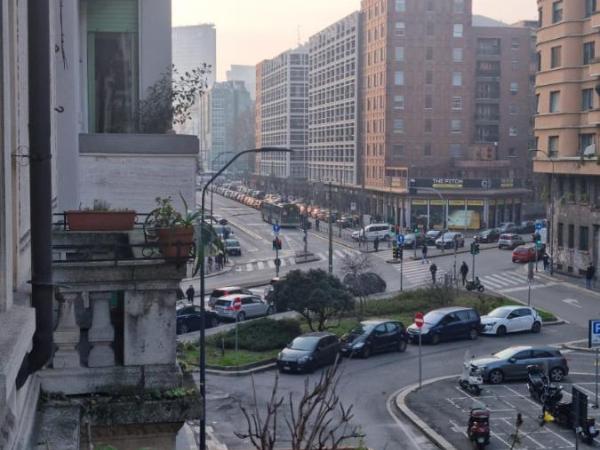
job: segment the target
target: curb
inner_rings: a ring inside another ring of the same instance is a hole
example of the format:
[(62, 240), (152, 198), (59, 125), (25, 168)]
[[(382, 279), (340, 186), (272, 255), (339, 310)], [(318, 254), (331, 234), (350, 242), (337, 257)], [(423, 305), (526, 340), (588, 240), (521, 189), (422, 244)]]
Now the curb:
[(208, 274), (205, 275), (205, 279), (215, 277), (226, 274), (230, 272), (234, 269), (235, 265), (234, 263), (229, 263), (226, 265), (226, 269), (222, 270), (218, 272), (212, 272)]
[(583, 352), (588, 353), (595, 354), (597, 350), (595, 349), (589, 349), (591, 348), (577, 346), (576, 343), (582, 342), (586, 342), (586, 340), (577, 340), (569, 342), (561, 344), (562, 348), (574, 351)]
[[(444, 253), (440, 253), (432, 255), (431, 256), (428, 252), (427, 259), (433, 259), (441, 257), (449, 256), (453, 256), (455, 254), (452, 249), (448, 249), (448, 251)], [(465, 248), (456, 252), (457, 255), (464, 254), (470, 254), (470, 249)], [(498, 248), (495, 246), (491, 246), (487, 247), (480, 247), (480, 251), (483, 251)], [(416, 257), (412, 256), (408, 259), (417, 260), (421, 260), (423, 256), (418, 256)], [(414, 249), (409, 249), (412, 250)]]
[(579, 285), (567, 280), (555, 277), (545, 274), (541, 274), (540, 277), (547, 280), (560, 283), (565, 284), (572, 288), (576, 289), (587, 294), (590, 294), (600, 298), (600, 292), (594, 291), (596, 290), (591, 290)]
[[(244, 370), (222, 370), (212, 369), (208, 367), (206, 369), (206, 373), (214, 375), (233, 377), (237, 377), (244, 376), (267, 371), (274, 369), (277, 363), (273, 362), (267, 364), (250, 369)], [(192, 373), (198, 373), (200, 369), (195, 367)]]
[[(406, 397), (411, 393), (419, 389), (418, 383), (404, 388), (391, 396), (395, 398), (395, 404), (398, 410), (407, 418), (438, 447), (445, 450), (459, 450), (428, 425), (415, 413), (410, 409), (406, 403)], [(426, 380), (421, 383), (423, 387), (434, 383), (440, 381), (456, 378), (459, 375), (450, 375)]]

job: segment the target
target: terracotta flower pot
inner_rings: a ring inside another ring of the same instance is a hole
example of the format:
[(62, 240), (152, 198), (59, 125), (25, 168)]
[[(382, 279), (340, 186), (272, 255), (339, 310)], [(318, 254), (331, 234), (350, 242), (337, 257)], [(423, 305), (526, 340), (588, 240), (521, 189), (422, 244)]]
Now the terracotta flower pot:
[(119, 231), (132, 230), (135, 223), (136, 211), (86, 211), (74, 210), (72, 211), (66, 211), (66, 220), (69, 230), (74, 231)]
[(174, 259), (188, 259), (194, 240), (194, 229), (190, 227), (188, 228), (162, 228), (157, 230), (159, 245), (161, 252), (165, 258)]

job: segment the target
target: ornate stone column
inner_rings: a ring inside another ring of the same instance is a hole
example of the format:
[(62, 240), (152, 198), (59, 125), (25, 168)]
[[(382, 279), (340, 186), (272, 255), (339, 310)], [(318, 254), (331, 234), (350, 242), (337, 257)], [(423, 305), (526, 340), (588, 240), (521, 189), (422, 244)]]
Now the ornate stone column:
[(115, 354), (112, 345), (115, 333), (114, 328), (110, 320), (110, 308), (111, 292), (93, 292), (89, 294), (92, 308), (92, 326), (89, 331), (88, 338), (92, 347), (89, 354), (88, 363), (88, 367), (109, 367), (115, 365)]
[(60, 293), (60, 311), (58, 324), (56, 329), (53, 334), (54, 342), (58, 348), (54, 354), (53, 365), (54, 369), (80, 367), (80, 355), (77, 349), (80, 339), (80, 329), (76, 322), (75, 313), (75, 301), (80, 298), (81, 293)]

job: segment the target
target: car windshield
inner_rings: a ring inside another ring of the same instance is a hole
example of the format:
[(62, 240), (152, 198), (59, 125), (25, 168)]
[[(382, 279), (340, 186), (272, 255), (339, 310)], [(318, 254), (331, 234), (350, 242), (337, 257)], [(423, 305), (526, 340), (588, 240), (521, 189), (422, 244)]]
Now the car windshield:
[(446, 233), (443, 235), (443, 239), (446, 240), (450, 240), (454, 239), (455, 235), (455, 233)]
[(512, 357), (519, 350), (514, 348), (507, 348), (492, 355), (496, 357), (496, 358), (503, 359), (508, 359)]
[(303, 337), (298, 337), (293, 340), (287, 347), (294, 350), (307, 351), (312, 351), (316, 346), (320, 338), (311, 336), (305, 336)]
[(229, 306), (231, 302), (230, 300), (225, 300), (219, 299), (221, 300), (217, 300), (215, 304), (218, 306)]
[(514, 308), (501, 307), (493, 310), (489, 313), (487, 315), (488, 317), (499, 318), (505, 318), (513, 309)]
[(428, 324), (433, 325), (437, 324), (444, 316), (445, 314), (441, 312), (433, 311), (431, 311), (424, 316), (424, 322)]
[(438, 231), (434, 230), (427, 232), (427, 236), (436, 236), (440, 233)]
[(376, 325), (377, 324), (367, 323), (362, 323), (358, 325), (350, 332), (350, 335), (358, 336), (363, 334), (367, 334), (371, 332)]
[(227, 239), (226, 242), (226, 246), (231, 247), (239, 247), (240, 245), (238, 241), (237, 240)]

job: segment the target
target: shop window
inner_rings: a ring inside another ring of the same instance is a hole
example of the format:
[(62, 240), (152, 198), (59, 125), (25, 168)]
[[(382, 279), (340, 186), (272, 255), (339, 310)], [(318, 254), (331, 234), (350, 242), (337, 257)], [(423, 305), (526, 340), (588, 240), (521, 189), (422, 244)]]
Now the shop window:
[(579, 229), (579, 250), (582, 251), (588, 251), (589, 249), (589, 228), (586, 226), (580, 226)]
[(558, 247), (563, 247), (564, 245), (564, 224), (562, 223), (558, 223), (557, 232), (557, 243)]
[(574, 228), (575, 228), (573, 224), (569, 224), (568, 227), (568, 247), (569, 249), (573, 249), (574, 247), (574, 239), (575, 241), (574, 232)]
[(594, 108), (593, 103), (594, 92), (593, 89), (589, 88), (590, 89), (583, 89), (582, 92), (582, 110), (585, 111), (591, 110)]

